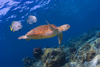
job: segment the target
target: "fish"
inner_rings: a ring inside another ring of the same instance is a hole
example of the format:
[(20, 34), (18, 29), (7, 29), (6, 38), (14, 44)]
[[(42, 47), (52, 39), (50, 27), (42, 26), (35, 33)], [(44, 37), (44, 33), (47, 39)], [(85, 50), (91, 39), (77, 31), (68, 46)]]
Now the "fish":
[(13, 21), (11, 25), (10, 26), (10, 30), (14, 32), (19, 31), (22, 29), (22, 23), (18, 21)]
[(28, 15), (28, 19), (26, 19), (28, 24), (35, 24), (37, 22), (37, 18), (34, 16), (30, 15), (29, 17)]

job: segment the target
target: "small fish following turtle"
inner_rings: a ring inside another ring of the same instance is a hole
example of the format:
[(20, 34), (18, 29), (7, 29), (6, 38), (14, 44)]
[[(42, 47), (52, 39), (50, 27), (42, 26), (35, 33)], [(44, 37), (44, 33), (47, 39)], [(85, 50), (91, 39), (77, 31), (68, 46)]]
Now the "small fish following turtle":
[(11, 25), (10, 26), (10, 30), (14, 32), (19, 31), (22, 29), (22, 23), (18, 21), (13, 21)]
[(71, 27), (69, 26), (71, 25), (65, 24), (61, 26), (57, 27), (53, 24), (50, 24), (46, 21), (48, 24), (49, 25), (42, 25), (35, 28), (31, 30), (26, 34), (22, 36), (18, 37), (18, 39), (26, 39), (27, 41), (33, 39), (42, 39), (51, 38), (57, 35), (59, 43), (60, 44), (61, 44), (63, 36), (62, 32), (67, 30)]
[(28, 15), (27, 23), (30, 24), (35, 24), (37, 22), (37, 18), (34, 16), (30, 15), (29, 17)]

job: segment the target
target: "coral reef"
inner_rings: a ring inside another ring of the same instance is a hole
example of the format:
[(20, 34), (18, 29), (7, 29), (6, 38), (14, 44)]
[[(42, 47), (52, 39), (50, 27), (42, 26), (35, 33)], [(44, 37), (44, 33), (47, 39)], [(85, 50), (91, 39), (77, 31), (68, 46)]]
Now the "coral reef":
[(41, 59), (45, 66), (46, 67), (59, 67), (65, 63), (65, 59), (66, 57), (64, 52), (62, 48), (46, 48), (48, 49), (43, 49), (44, 54), (42, 55)]
[[(93, 60), (96, 56), (100, 54), (100, 41), (99, 34), (97, 37), (97, 33), (100, 32), (100, 30), (96, 29), (94, 29), (90, 31), (74, 39), (67, 40), (69, 41), (65, 44), (64, 43), (65, 48), (67, 46), (69, 49), (70, 50), (66, 49), (65, 52), (66, 54), (67, 52), (66, 57), (67, 62), (69, 59), (69, 62), (65, 63), (65, 65), (61, 67), (95, 67), (100, 65), (100, 64), (96, 63), (96, 64), (95, 66), (95, 62), (92, 61), (95, 61)], [(99, 59), (98, 56), (97, 59)], [(94, 63), (90, 63), (92, 62), (93, 62)], [(63, 49), (65, 49), (64, 47)]]
[(86, 33), (83, 34), (75, 38), (71, 38), (63, 45), (67, 46), (66, 45), (70, 47), (74, 47), (74, 48), (78, 49), (85, 43), (92, 38), (97, 35), (98, 31), (99, 33), (100, 31), (97, 27), (96, 29), (92, 29)]
[(32, 66), (35, 67), (100, 67), (100, 29), (96, 28), (98, 29), (93, 29), (86, 33), (85, 33), (82, 35), (78, 37), (74, 38), (72, 38), (65, 43), (65, 44), (57, 46), (54, 48), (45, 48), (41, 50), (41, 48), (36, 48), (33, 50), (33, 54), (34, 58), (39, 59), (39, 61), (35, 62), (32, 61), (32, 58), (27, 58), (29, 59), (24, 60), (24, 65), (26, 65), (26, 67)]
[(25, 57), (27, 58), (23, 58), (22, 60), (25, 66), (25, 67), (29, 67), (33, 66), (33, 63), (37, 61), (35, 59), (30, 57)]
[(36, 62), (35, 62), (32, 67), (44, 67), (44, 65), (40, 60)]

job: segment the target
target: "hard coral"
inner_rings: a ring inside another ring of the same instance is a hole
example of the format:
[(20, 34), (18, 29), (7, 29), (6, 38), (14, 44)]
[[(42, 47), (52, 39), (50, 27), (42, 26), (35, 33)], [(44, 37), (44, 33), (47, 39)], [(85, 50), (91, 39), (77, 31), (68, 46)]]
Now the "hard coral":
[(89, 50), (90, 48), (91, 50), (91, 46), (90, 43), (85, 43), (81, 48), (82, 53), (84, 50), (85, 52)]
[(99, 65), (100, 63), (100, 55), (96, 55), (90, 63), (90, 67), (100, 67)]
[(33, 54), (34, 58), (39, 59), (41, 58), (41, 56), (43, 53), (40, 47), (36, 48), (33, 49)]
[(69, 47), (74, 47), (78, 49), (85, 43), (87, 43), (85, 42), (89, 40), (96, 35), (96, 33), (97, 29), (93, 29), (89, 31), (88, 32), (83, 34), (84, 35), (80, 35), (79, 37), (69, 39), (67, 43), (66, 41), (66, 45), (71, 46)]
[(45, 50), (44, 48), (44, 53), (41, 58), (42, 62), (44, 63), (45, 67), (59, 67), (65, 63), (65, 58), (66, 58), (65, 54), (63, 50), (59, 48), (46, 48)]
[(100, 38), (97, 38), (96, 41), (96, 43), (100, 43)]
[(25, 66), (28, 67), (32, 66), (35, 61), (36, 63), (36, 60), (30, 57), (25, 57), (27, 58), (23, 58), (22, 60)]
[[(69, 53), (70, 51), (69, 55), (71, 55), (69, 57), (71, 61), (75, 61), (75, 57), (76, 59), (75, 55), (77, 51), (77, 49), (73, 47), (71, 47), (73, 48), (69, 47)], [(68, 60), (67, 59), (67, 61), (68, 61)]]
[[(95, 50), (91, 48), (91, 44), (89, 43), (85, 43), (78, 51), (78, 53), (76, 57), (78, 62), (81, 64), (82, 64), (87, 61), (89, 61), (94, 58), (95, 54), (96, 56)], [(71, 54), (71, 56), (72, 56), (72, 55)]]
[(100, 48), (100, 42), (98, 43), (96, 43), (95, 46), (97, 49)]
[(77, 51), (78, 50), (74, 47), (70, 48), (72, 47), (69, 48), (70, 53), (73, 53)]
[(93, 49), (91, 50), (87, 53), (86, 60), (89, 61), (94, 58), (96, 54), (94, 50)]

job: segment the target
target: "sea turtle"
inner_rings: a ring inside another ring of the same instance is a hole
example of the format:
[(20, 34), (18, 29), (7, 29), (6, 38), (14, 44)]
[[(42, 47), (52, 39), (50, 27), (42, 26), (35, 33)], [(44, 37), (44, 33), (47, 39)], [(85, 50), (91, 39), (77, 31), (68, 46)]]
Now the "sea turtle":
[(35, 28), (30, 31), (25, 35), (19, 37), (18, 39), (26, 39), (27, 41), (31, 39), (42, 39), (49, 38), (53, 37), (57, 35), (59, 42), (59, 44), (61, 44), (63, 35), (62, 32), (68, 30), (70, 27), (70, 25), (66, 24), (58, 27), (54, 26), (56, 25), (50, 24), (46, 21), (48, 24), (49, 25), (42, 25)]

